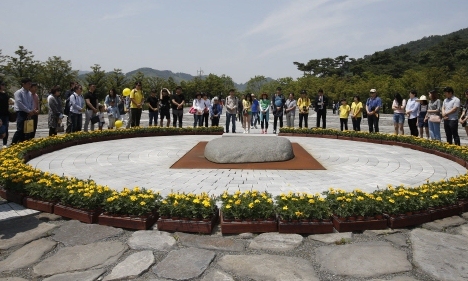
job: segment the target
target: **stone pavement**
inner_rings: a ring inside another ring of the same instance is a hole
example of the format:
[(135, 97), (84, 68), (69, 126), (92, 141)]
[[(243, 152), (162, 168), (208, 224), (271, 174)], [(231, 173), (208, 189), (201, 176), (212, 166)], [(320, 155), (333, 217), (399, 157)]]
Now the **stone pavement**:
[(360, 233), (337, 233), (317, 235), (266, 233), (258, 235), (247, 233), (238, 235), (222, 236), (217, 227), (212, 235), (161, 232), (156, 229), (144, 231), (129, 231), (105, 226), (84, 224), (77, 221), (68, 221), (52, 214), (44, 214), (5, 221), (0, 221), (0, 281), (13, 280), (43, 280), (52, 281), (65, 280), (186, 280), (209, 281), (232, 280), (244, 281), (259, 280), (297, 280), (350, 281), (379, 280), (407, 281), (468, 280), (468, 212), (461, 216), (456, 216), (436, 221), (411, 229), (367, 231)]
[(466, 169), (456, 163), (437, 156), (401, 147), (349, 141), (318, 138), (286, 137), (293, 142), (297, 142), (328, 170), (297, 170), (293, 171), (283, 170), (250, 170), (218, 169), (212, 170), (196, 169), (169, 169), (174, 163), (200, 141), (208, 141), (222, 136), (193, 136), (166, 136), (116, 140), (75, 146), (41, 156), (30, 161), (30, 165), (45, 171), (72, 176), (83, 179), (92, 178), (99, 184), (106, 185), (119, 190), (136, 186), (148, 188), (166, 195), (172, 191), (197, 192), (208, 192), (217, 196), (224, 191), (245, 190), (249, 189), (266, 190), (276, 195), (287, 191), (310, 192), (321, 192), (331, 187), (349, 190), (357, 188), (367, 191), (383, 188), (390, 184), (418, 185), (428, 181), (434, 181), (466, 173)]

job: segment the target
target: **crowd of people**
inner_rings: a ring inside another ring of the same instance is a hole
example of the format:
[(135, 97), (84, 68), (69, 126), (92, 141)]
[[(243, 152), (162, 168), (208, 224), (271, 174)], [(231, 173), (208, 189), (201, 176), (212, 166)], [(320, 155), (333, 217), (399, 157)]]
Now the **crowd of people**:
[[(170, 126), (172, 108), (173, 127), (182, 127), (184, 110), (186, 99), (180, 86), (176, 87), (174, 95), (169, 89), (153, 90), (145, 100), (141, 82), (136, 82), (127, 95), (119, 95), (115, 89), (110, 90), (103, 103), (99, 103), (95, 84), (89, 84), (87, 93), (83, 95), (83, 87), (78, 83), (72, 82), (62, 98), (60, 86), (54, 86), (47, 97), (49, 137), (61, 132), (94, 131), (96, 123), (99, 130), (103, 129), (107, 119), (107, 129), (119, 128), (126, 121), (126, 128), (139, 126), (144, 103), (148, 105), (149, 126), (160, 126)], [(326, 128), (326, 116), (329, 100), (322, 89), (318, 90), (317, 94), (312, 101), (305, 90), (300, 91), (300, 97), (296, 100), (294, 94), (290, 93), (286, 99), (282, 92), (279, 86), (272, 98), (266, 93), (262, 93), (258, 100), (255, 94), (250, 93), (238, 98), (234, 89), (230, 90), (228, 96), (222, 100), (217, 97), (210, 99), (206, 93), (197, 92), (188, 113), (193, 114), (193, 127), (208, 126), (211, 119), (211, 126), (218, 126), (224, 109), (226, 118), (225, 125), (225, 133), (236, 133), (236, 121), (240, 121), (245, 135), (260, 124), (262, 134), (267, 134), (269, 124), (270, 110), (273, 116), (273, 131), (275, 135), (284, 124), (282, 119), (286, 118), (286, 127), (295, 127), (296, 112), (299, 119), (299, 128), (308, 128), (309, 109), (313, 108), (316, 113), (316, 127)], [(467, 102), (459, 118), (460, 99), (454, 96), (454, 91), (450, 86), (443, 89), (444, 101), (439, 100), (439, 93), (435, 90), (429, 91), (428, 96), (422, 95), (418, 98), (416, 90), (409, 91), (407, 100), (400, 93), (395, 94), (392, 106), (395, 134), (405, 134), (404, 123), (407, 118), (410, 135), (441, 141), (440, 126), (443, 122), (447, 143), (460, 145), (460, 138), (458, 134), (458, 124), (462, 125), (468, 134), (468, 111), (468, 89), (465, 93)], [(14, 103), (5, 92), (5, 83), (0, 82), (0, 136), (3, 140), (3, 147), (7, 147), (9, 119), (9, 109), (13, 104), (16, 115), (17, 128), (11, 143), (13, 144), (35, 137), (37, 126), (40, 103), (37, 93), (38, 85), (28, 78), (21, 80), (22, 87), (14, 93)], [(361, 120), (366, 116), (370, 133), (379, 133), (379, 121), (382, 102), (375, 89), (370, 89), (368, 100), (363, 104), (358, 96), (354, 96), (351, 106), (347, 104), (347, 99), (342, 99), (338, 108), (341, 130), (348, 130), (348, 121), (351, 117), (353, 131), (360, 131)], [(34, 120), (34, 131), (25, 133), (24, 124), (26, 120)], [(62, 125), (62, 119), (67, 116), (66, 127)], [(84, 113), (84, 129), (82, 123)]]

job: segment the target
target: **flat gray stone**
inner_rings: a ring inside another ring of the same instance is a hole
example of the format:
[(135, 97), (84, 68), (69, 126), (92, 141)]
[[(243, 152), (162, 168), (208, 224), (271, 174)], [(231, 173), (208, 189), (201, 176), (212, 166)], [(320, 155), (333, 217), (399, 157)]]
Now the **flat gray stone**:
[(215, 257), (215, 253), (211, 251), (193, 248), (185, 248), (178, 250), (174, 250), (168, 253), (165, 259), (153, 267), (153, 271), (158, 277), (179, 280), (184, 280), (199, 277), (206, 269), (214, 258)]
[(242, 233), (238, 235), (239, 238), (244, 239), (249, 239), (254, 238), (254, 234), (249, 232), (247, 233)]
[(407, 237), (404, 235), (400, 233), (395, 233), (397, 234), (393, 234), (385, 236), (384, 239), (390, 242), (394, 245), (400, 247), (407, 247)]
[(462, 235), (466, 237), (468, 237), (468, 225), (463, 225), (461, 226), (456, 229), (456, 233), (460, 235)]
[(466, 220), (458, 216), (454, 216), (446, 218), (439, 220), (435, 220), (435, 221), (423, 224), (422, 227), (431, 230), (438, 231), (442, 231), (445, 229), (449, 227), (455, 227), (466, 223)]
[(281, 281), (286, 280), (290, 281), (297, 280), (317, 281), (320, 279), (317, 277), (311, 262), (301, 258), (275, 255), (261, 254), (263, 255), (226, 255), (219, 259), (218, 264), (223, 270), (234, 273), (235, 275), (248, 278), (259, 281)]
[(254, 238), (251, 242), (249, 246), (250, 249), (266, 250), (275, 251), (287, 251), (292, 250), (297, 247), (302, 243), (303, 239), (302, 235), (294, 234), (290, 234), (268, 233), (263, 233)]
[(42, 213), (39, 214), (35, 216), (38, 219), (45, 222), (50, 221), (55, 221), (63, 219), (61, 218), (63, 217), (54, 214), (42, 212)]
[(22, 268), (27, 267), (35, 263), (46, 253), (50, 251), (54, 248), (57, 243), (46, 239), (39, 239), (28, 244), (24, 246), (16, 251), (12, 253), (4, 260), (0, 261), (0, 272), (11, 271)]
[(402, 230), (394, 229), (386, 228), (388, 229), (376, 230), (366, 230), (362, 233), (364, 234), (367, 235), (375, 235), (379, 236), (382, 235), (386, 235), (396, 233), (400, 233), (401, 231)]
[(115, 266), (110, 274), (106, 276), (103, 280), (105, 281), (116, 280), (123, 280), (135, 278), (139, 276), (147, 270), (154, 263), (155, 259), (152, 251), (144, 251), (138, 252), (133, 254), (129, 256), (123, 261)]
[(93, 281), (97, 280), (100, 276), (104, 274), (106, 271), (105, 269), (97, 269), (95, 270), (90, 270), (82, 272), (76, 272), (59, 274), (43, 279), (43, 281)]
[(220, 237), (202, 236), (193, 234), (178, 233), (174, 234), (179, 237), (179, 241), (185, 246), (189, 247), (202, 248), (211, 250), (232, 251), (244, 251), (245, 249), (244, 243), (241, 241), (228, 238)]
[(28, 280), (23, 278), (17, 277), (7, 277), (5, 278), (0, 278), (0, 281), (28, 281)]
[(261, 162), (286, 161), (294, 158), (293, 148), (291, 143), (288, 138), (280, 137), (250, 136), (244, 136), (242, 137), (225, 137), (213, 139), (207, 143), (204, 154), (205, 158), (210, 161), (216, 163), (244, 163)]
[(396, 249), (386, 242), (368, 242), (364, 243), (349, 244), (340, 246), (324, 246), (316, 249), (316, 261), (320, 264), (320, 268), (333, 274), (355, 277), (376, 277), (382, 275), (410, 271), (412, 268), (411, 264), (407, 259), (406, 252)]
[(37, 219), (33, 217), (28, 217), (26, 218), (9, 220), (0, 222), (0, 250), (4, 250), (8, 249), (12, 247), (23, 245), (37, 239), (50, 235), (53, 229), (58, 226), (51, 224), (42, 222)]
[(438, 280), (464, 280), (468, 279), (468, 238), (460, 235), (454, 235), (438, 232), (434, 232), (423, 229), (413, 229), (410, 236), (413, 250), (413, 263), (423, 271)]
[(201, 281), (234, 281), (234, 279), (229, 275), (219, 270), (213, 270), (202, 278)]
[(462, 217), (466, 220), (468, 220), (468, 212), (464, 212), (466, 213), (462, 213)]
[(398, 276), (396, 277), (395, 277), (391, 279), (373, 279), (370, 281), (419, 281), (419, 280), (412, 277), (404, 276)]
[(346, 232), (342, 233), (338, 233), (320, 234), (309, 235), (308, 237), (309, 239), (318, 241), (329, 244), (343, 241), (348, 242), (352, 241), (353, 237), (353, 233), (351, 232)]
[(102, 268), (111, 264), (117, 261), (127, 249), (126, 245), (120, 242), (114, 241), (107, 242), (100, 242), (84, 245), (62, 248), (54, 255), (44, 260), (32, 268), (34, 273), (34, 274), (40, 276), (47, 276), (74, 271), (80, 271), (88, 269), (93, 269)]
[(93, 224), (88, 224), (82, 223), (76, 220), (72, 220), (67, 222), (59, 228), (54, 231), (54, 235), (52, 238), (56, 241), (60, 242), (67, 246), (83, 245), (93, 243), (111, 237), (119, 236), (123, 233), (123, 229)]
[(172, 235), (166, 232), (147, 230), (139, 231), (134, 232), (127, 242), (130, 248), (137, 250), (143, 250), (150, 249), (158, 251), (168, 251), (172, 249), (176, 245), (176, 241)]

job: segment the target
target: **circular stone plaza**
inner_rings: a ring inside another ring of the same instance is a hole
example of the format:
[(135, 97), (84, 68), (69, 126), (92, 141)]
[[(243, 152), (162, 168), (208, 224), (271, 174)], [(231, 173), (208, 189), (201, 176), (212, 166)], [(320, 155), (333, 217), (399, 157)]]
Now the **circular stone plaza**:
[[(238, 281), (266, 280), (283, 281), (297, 280), (312, 281), (360, 281), (377, 280), (412, 281), (468, 280), (468, 213), (458, 215), (408, 228), (307, 235), (274, 233), (222, 235), (218, 225), (211, 235), (204, 235), (159, 231), (156, 224), (151, 230), (134, 231), (65, 219), (54, 214), (40, 213), (0, 199), (0, 281), (46, 280), (155, 280)], [(371, 191), (391, 185), (417, 186), (428, 181), (436, 181), (466, 173), (465, 168), (454, 162), (434, 155), (401, 147), (343, 140), (306, 137), (284, 137), (291, 141), (295, 157), (279, 167), (264, 166), (226, 167), (212, 166), (203, 156), (203, 145), (214, 139), (247, 136), (239, 133), (220, 136), (206, 135), (190, 135), (151, 137), (115, 140), (74, 146), (34, 158), (29, 164), (44, 171), (92, 180), (117, 190), (138, 186), (158, 191), (165, 195), (171, 192), (206, 192), (217, 196), (224, 191), (265, 190), (275, 195), (288, 191), (320, 193), (331, 187), (349, 191), (358, 188), (364, 191)], [(391, 116), (381, 116), (381, 132), (392, 133)], [(47, 119), (40, 116), (38, 136), (47, 135)], [(250, 133), (260, 141), (279, 137), (274, 135), (260, 135), (260, 129), (253, 129)], [(329, 114), (327, 118), (328, 128), (338, 128), (338, 116)], [(184, 125), (191, 125), (193, 120), (191, 115), (185, 114)], [(315, 116), (311, 116), (308, 124), (314, 124)], [(189, 165), (182, 164), (190, 154)], [(367, 131), (367, 124), (362, 124), (362, 130)], [(462, 136), (462, 144), (466, 144), (466, 139)], [(237, 121), (238, 131), (243, 130)], [(240, 145), (239, 150), (246, 149)]]

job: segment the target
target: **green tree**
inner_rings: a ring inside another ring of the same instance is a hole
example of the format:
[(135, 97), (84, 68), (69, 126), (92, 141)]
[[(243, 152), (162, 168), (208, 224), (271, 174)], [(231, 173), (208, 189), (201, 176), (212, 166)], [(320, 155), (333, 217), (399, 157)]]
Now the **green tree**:
[(120, 94), (121, 94), (123, 89), (124, 89), (126, 84), (126, 80), (127, 80), (121, 69), (115, 68), (114, 69), (108, 76), (107, 79), (107, 89), (115, 89), (119, 95)]
[(43, 86), (45, 91), (49, 91), (53, 87), (57, 85), (61, 87), (62, 91), (68, 90), (70, 82), (76, 80), (78, 73), (77, 71), (72, 70), (71, 64), (70, 60), (65, 61), (60, 57), (54, 56), (49, 58), (43, 65), (42, 72), (40, 73), (39, 80)]
[(21, 83), (20, 82), (22, 78), (29, 77), (34, 81), (38, 81), (39, 76), (42, 71), (42, 65), (38, 60), (34, 60), (34, 56), (31, 51), (29, 51), (22, 46), (19, 46), (19, 49), (15, 53), (16, 56), (6, 56), (6, 64), (3, 68), (6, 75), (10, 77), (13, 81), (14, 85), (20, 87)]
[(263, 85), (267, 83), (267, 80), (265, 76), (262, 75), (258, 75), (254, 77), (249, 79), (249, 80), (247, 83), (246, 91), (249, 92), (251, 92), (257, 95), (261, 93), (260, 92), (262, 88)]

